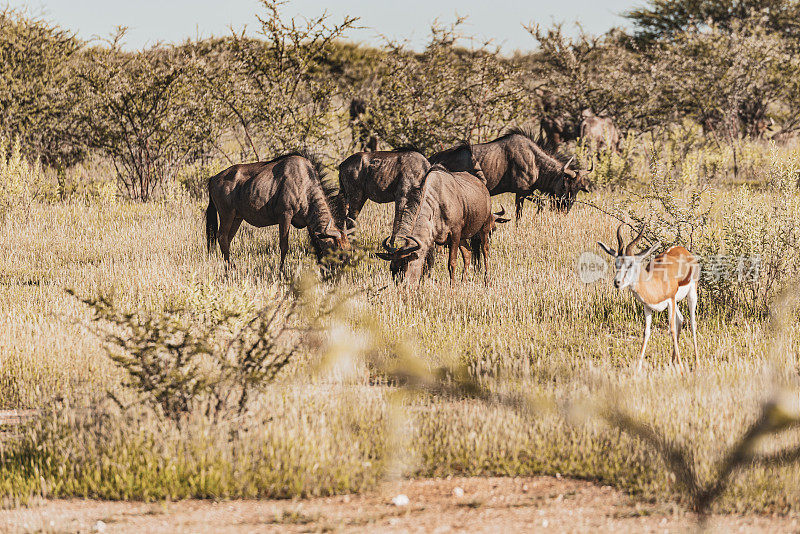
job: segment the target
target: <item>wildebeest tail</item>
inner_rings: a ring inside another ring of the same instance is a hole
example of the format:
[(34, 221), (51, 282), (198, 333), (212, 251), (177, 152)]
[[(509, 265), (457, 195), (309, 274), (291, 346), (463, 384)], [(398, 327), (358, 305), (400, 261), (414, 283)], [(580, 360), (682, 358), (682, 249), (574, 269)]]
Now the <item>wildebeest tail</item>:
[(476, 235), (472, 237), (469, 240), (472, 257), (473, 266), (476, 271), (480, 270), (482, 262), (483, 247), (480, 235)]
[(212, 199), (209, 199), (209, 204), (206, 213), (206, 234), (208, 251), (212, 253), (217, 238), (218, 228), (218, 220), (216, 208)]

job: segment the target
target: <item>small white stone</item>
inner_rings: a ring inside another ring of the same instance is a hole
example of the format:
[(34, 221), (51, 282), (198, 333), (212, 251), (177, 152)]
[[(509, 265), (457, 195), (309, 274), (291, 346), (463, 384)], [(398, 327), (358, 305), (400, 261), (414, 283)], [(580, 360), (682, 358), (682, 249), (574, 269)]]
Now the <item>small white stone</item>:
[(410, 501), (408, 497), (404, 494), (399, 494), (392, 499), (392, 502), (394, 505), (399, 507), (408, 505)]
[(456, 487), (453, 489), (453, 493), (454, 497), (459, 498), (463, 497), (464, 495), (464, 490), (460, 487)]
[(94, 527), (94, 531), (98, 533), (102, 533), (106, 532), (106, 525), (102, 520), (98, 520), (95, 525)]
[(547, 526), (548, 528), (549, 523), (547, 519), (546, 519), (542, 521), (542, 526), (546, 528)]

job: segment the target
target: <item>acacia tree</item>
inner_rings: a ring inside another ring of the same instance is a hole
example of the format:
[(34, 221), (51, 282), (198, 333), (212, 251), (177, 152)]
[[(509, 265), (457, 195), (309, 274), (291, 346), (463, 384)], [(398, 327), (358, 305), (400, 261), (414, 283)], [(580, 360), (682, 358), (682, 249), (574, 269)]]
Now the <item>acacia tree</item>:
[(764, 28), (766, 32), (778, 34), (796, 41), (800, 40), (800, 3), (796, 0), (649, 0), (645, 5), (628, 11), (624, 16), (634, 22), (636, 39), (645, 44), (674, 37), (685, 32), (700, 32), (712, 25), (718, 31), (737, 31), (741, 22), (756, 16), (764, 17)]
[[(678, 114), (692, 118), (713, 132), (720, 132), (731, 140), (754, 131), (754, 125), (766, 119), (768, 108), (773, 105), (788, 104), (795, 110), (797, 79), (800, 74), (800, 62), (785, 39), (775, 33), (769, 33), (762, 19), (752, 19), (723, 28), (712, 26), (701, 32), (685, 32), (675, 35), (668, 41), (660, 43), (647, 54), (653, 57), (653, 70), (658, 99)], [(784, 125), (790, 128), (797, 124), (797, 119), (793, 118)]]
[(195, 66), (193, 60), (174, 47), (155, 47), (133, 53), (121, 51), (123, 30), (110, 43), (110, 47), (96, 47), (86, 51), (79, 71), (91, 102), (83, 118), (85, 124), (90, 125), (90, 144), (109, 158), (115, 167), (120, 184), (130, 197), (145, 201), (150, 199), (155, 189), (166, 180), (172, 178), (181, 166), (202, 154), (214, 133), (212, 113), (207, 103), (208, 99), (198, 88)]
[(82, 98), (81, 90), (72, 70), (74, 59), (82, 44), (73, 34), (43, 20), (30, 17), (24, 13), (7, 8), (0, 12), (0, 134), (7, 139), (17, 137), (27, 155), (40, 158), (46, 164), (60, 168), (64, 168), (80, 161), (86, 154), (85, 136), (75, 111)]
[(485, 43), (471, 49), (458, 47), (460, 36), (457, 30), (460, 20), (450, 27), (434, 26), (431, 30), (431, 38), (423, 53), (417, 54), (409, 51), (404, 43), (388, 43), (371, 91), (367, 121), (371, 129), (390, 145), (395, 147), (410, 145), (426, 151), (437, 151), (463, 140), (471, 142), (486, 141), (498, 135), (508, 124), (530, 112), (532, 94), (526, 86), (520, 71), (513, 68), (512, 63), (500, 57), (498, 50)]
[(214, 54), (225, 56), (225, 62), (206, 55), (205, 77), (210, 95), (216, 102), (222, 117), (236, 135), (244, 158), (248, 150), (256, 158), (295, 149), (299, 146), (323, 139), (330, 134), (337, 94), (336, 82), (321, 65), (333, 46), (358, 19), (348, 16), (339, 24), (329, 25), (327, 14), (301, 22), (283, 19), (281, 12), (283, 2), (261, 0), (268, 15), (259, 18), (260, 26), (259, 39), (250, 38), (244, 31), (234, 35)]
[(578, 124), (583, 109), (590, 108), (598, 115), (606, 114), (614, 117), (615, 121), (624, 128), (634, 127), (644, 130), (658, 124), (662, 114), (655, 112), (660, 104), (654, 96), (655, 80), (652, 75), (651, 66), (623, 32), (615, 29), (602, 36), (591, 36), (581, 29), (577, 37), (572, 38), (565, 36), (562, 25), (558, 24), (545, 30), (535, 24), (526, 28), (538, 43), (538, 50), (531, 68), (533, 76), (543, 80), (543, 88), (555, 103), (556, 112)]

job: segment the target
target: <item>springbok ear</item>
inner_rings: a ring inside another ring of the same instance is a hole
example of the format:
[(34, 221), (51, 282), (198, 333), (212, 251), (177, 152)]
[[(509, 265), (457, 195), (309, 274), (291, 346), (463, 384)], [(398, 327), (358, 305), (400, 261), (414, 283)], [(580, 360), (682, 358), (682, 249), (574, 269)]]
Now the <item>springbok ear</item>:
[(636, 255), (637, 260), (638, 259), (643, 259), (653, 253), (653, 251), (660, 247), (661, 243), (660, 240), (649, 247), (644, 251)]
[(615, 257), (618, 255), (617, 252), (605, 245), (605, 244), (601, 242), (597, 242), (597, 243), (601, 248), (604, 251), (609, 255), (613, 257)]
[(374, 253), (376, 257), (387, 261), (391, 261), (395, 259), (394, 255), (384, 252), (379, 251)]

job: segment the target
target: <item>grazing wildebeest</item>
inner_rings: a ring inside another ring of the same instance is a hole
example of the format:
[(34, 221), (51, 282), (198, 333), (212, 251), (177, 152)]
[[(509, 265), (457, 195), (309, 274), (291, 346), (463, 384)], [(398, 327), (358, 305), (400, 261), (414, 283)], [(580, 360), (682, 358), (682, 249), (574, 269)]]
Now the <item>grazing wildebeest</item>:
[(564, 165), (535, 143), (533, 134), (528, 130), (516, 128), (510, 130), (507, 134), (491, 142), (472, 145), (463, 144), (433, 155), (429, 159), (432, 164), (440, 163), (453, 172), (460, 171), (469, 172), (484, 180), (491, 195), (510, 192), (516, 194), (516, 219), (521, 217), (523, 201), (535, 190), (542, 192), (556, 199), (561, 210), (567, 211), (571, 208), (578, 191), (589, 191), (590, 185), (588, 178), (589, 171), (569, 169), (572, 159)]
[(321, 182), (321, 171), (319, 165), (300, 153), (291, 153), (266, 162), (234, 165), (209, 179), (208, 186), (210, 201), (206, 213), (207, 244), (210, 252), (217, 240), (226, 263), (230, 264), (230, 244), (243, 220), (256, 227), (279, 225), (280, 269), (283, 270), (288, 247), (289, 227), (307, 228), (317, 257), (321, 259), (330, 251), (336, 248), (348, 248), (347, 232), (343, 230), (343, 208), (335, 206), (340, 199), (326, 195)]
[(539, 125), (540, 125), (539, 136), (537, 142), (546, 150), (552, 153), (556, 152), (562, 143), (577, 139), (579, 132), (578, 124), (569, 114), (564, 112), (559, 105), (556, 96), (546, 90), (542, 98), (542, 113)]
[(540, 134), (538, 140), (542, 147), (551, 152), (556, 152), (560, 146), (564, 143), (577, 139), (579, 130), (576, 126), (575, 122), (572, 118), (562, 115), (546, 115), (541, 117), (540, 122)]
[(503, 212), (494, 215), (491, 211), (491, 198), (484, 184), (472, 174), (465, 172), (451, 172), (441, 165), (433, 165), (424, 176), (422, 185), (411, 193), (395, 240), (402, 242), (402, 246), (394, 247), (387, 236), (383, 243), (386, 252), (377, 252), (377, 256), (394, 264), (396, 269), (411, 283), (417, 283), (421, 277), (428, 253), (436, 244), (449, 246), (449, 258), (448, 265), (451, 283), (455, 283), (455, 275), (459, 250), (461, 251), (466, 273), (470, 258), (474, 258), (476, 271), (483, 261), (485, 283), (489, 284), (489, 269), (488, 262), (489, 238), (497, 223), (507, 222), (502, 218)]
[(348, 217), (353, 220), (357, 218), (367, 199), (377, 203), (395, 202), (395, 211), (392, 229), (392, 237), (396, 234), (400, 216), (405, 206), (408, 195), (412, 190), (418, 187), (430, 164), (424, 155), (411, 148), (403, 148), (392, 151), (362, 152), (351, 155), (339, 165), (339, 181)]
[(351, 100), (349, 111), (350, 119), (350, 125), (354, 142), (360, 151), (369, 151), (373, 152), (377, 150), (378, 142), (378, 137), (371, 129), (365, 120), (366, 119), (368, 110), (366, 101), (361, 98), (356, 97)]
[(609, 148), (617, 152), (621, 152), (622, 137), (618, 129), (611, 118), (606, 116), (598, 116), (594, 114), (592, 110), (587, 108), (582, 113), (582, 121), (580, 127), (580, 137), (597, 151), (603, 151)]

